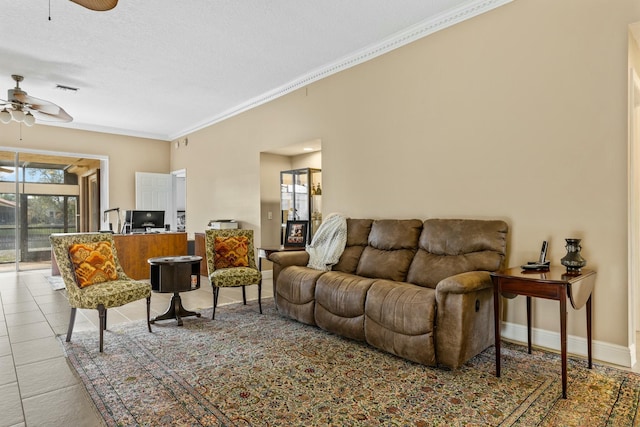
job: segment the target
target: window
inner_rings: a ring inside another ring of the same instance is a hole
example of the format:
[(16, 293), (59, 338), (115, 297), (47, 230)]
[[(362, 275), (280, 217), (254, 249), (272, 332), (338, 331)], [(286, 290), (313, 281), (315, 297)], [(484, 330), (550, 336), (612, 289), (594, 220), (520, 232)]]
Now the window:
[[(32, 164), (25, 163), (25, 165), (17, 169), (17, 177), (19, 182), (32, 183), (58, 184), (67, 183), (73, 184), (77, 183), (77, 180), (70, 177), (75, 177), (75, 175), (66, 174), (64, 169), (57, 167), (52, 167), (55, 165), (37, 164), (30, 165)], [(0, 174), (0, 182), (15, 182), (16, 178), (16, 168), (12, 166), (1, 166), (2, 170), (5, 173)], [(70, 178), (76, 182), (67, 182)]]

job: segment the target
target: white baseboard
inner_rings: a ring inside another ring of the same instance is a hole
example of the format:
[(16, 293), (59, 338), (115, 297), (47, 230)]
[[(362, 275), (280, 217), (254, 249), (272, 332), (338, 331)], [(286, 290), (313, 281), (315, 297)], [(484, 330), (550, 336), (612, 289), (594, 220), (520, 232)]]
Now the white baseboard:
[[(592, 356), (594, 360), (629, 368), (633, 367), (636, 362), (636, 352), (635, 345), (625, 347), (605, 342), (592, 340)], [(549, 349), (560, 352), (560, 334), (557, 332), (553, 332), (536, 328), (532, 328), (532, 345)], [(501, 331), (501, 338), (526, 344), (527, 342), (527, 329), (526, 325), (515, 324), (508, 322), (502, 322)], [(586, 338), (569, 335), (567, 337), (567, 353), (587, 357), (588, 355)]]

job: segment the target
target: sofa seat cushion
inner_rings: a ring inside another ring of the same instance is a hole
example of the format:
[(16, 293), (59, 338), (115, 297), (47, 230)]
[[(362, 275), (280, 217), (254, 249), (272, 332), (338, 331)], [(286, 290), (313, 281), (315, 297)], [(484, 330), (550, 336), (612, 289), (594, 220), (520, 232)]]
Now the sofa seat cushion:
[(365, 341), (364, 328), (364, 310), (367, 291), (373, 283), (375, 279), (369, 279), (350, 274), (338, 272), (327, 272), (318, 279), (316, 286), (316, 295), (315, 316), (316, 324), (323, 329), (350, 338)]
[(376, 280), (368, 290), (365, 307), (365, 334), (366, 340), (370, 345), (404, 358), (423, 364), (432, 366), (436, 366), (436, 359), (434, 343), (434, 330), (436, 311), (435, 290), (406, 283), (395, 282), (387, 280)]
[(314, 314), (316, 281), (325, 272), (309, 268), (305, 266), (288, 266), (281, 271), (277, 282), (275, 292), (276, 305), (280, 313), (306, 324), (315, 325)]

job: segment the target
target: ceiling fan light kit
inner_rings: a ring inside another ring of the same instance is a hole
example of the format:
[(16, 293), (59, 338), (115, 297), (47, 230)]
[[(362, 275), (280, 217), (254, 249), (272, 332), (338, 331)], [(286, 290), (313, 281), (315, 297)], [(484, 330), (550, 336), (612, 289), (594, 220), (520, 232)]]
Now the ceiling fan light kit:
[(23, 123), (27, 126), (31, 127), (35, 122), (35, 117), (28, 110), (26, 114), (21, 110), (12, 110), (10, 111), (5, 108), (0, 112), (0, 122), (7, 124), (12, 120), (17, 121), (15, 122)]
[(55, 104), (48, 101), (29, 96), (29, 95), (18, 86), (23, 79), (21, 75), (11, 75), (16, 84), (15, 88), (8, 90), (8, 100), (0, 100), (0, 107), (3, 108), (0, 112), (0, 122), (7, 124), (13, 120), (19, 123), (23, 123), (27, 126), (32, 126), (36, 121), (36, 117), (42, 121), (71, 122), (73, 119), (65, 110)]
[(7, 124), (12, 120), (12, 116), (10, 112), (5, 108), (1, 111), (0, 112), (0, 122)]

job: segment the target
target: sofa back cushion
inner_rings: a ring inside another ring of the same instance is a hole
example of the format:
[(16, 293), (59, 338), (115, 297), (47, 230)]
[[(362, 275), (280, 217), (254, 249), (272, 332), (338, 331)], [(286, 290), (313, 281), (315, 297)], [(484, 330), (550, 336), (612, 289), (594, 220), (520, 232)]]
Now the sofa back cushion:
[(495, 271), (500, 268), (505, 258), (508, 227), (504, 221), (496, 220), (440, 219), (429, 219), (424, 222), (422, 233), (419, 239), (419, 248), (412, 262), (407, 275), (407, 281), (420, 286), (435, 288), (439, 281), (450, 276), (470, 271)]
[(416, 251), (423, 224), (421, 220), (374, 220), (368, 238), (368, 244), (363, 250), (358, 263), (356, 274), (364, 277), (386, 279), (397, 281), (405, 281), (409, 267)]
[(355, 274), (361, 254), (368, 243), (368, 239), (373, 221), (372, 219), (355, 219), (347, 218), (347, 240), (345, 248), (340, 258), (338, 263), (333, 266), (332, 270), (339, 271), (351, 274)]

